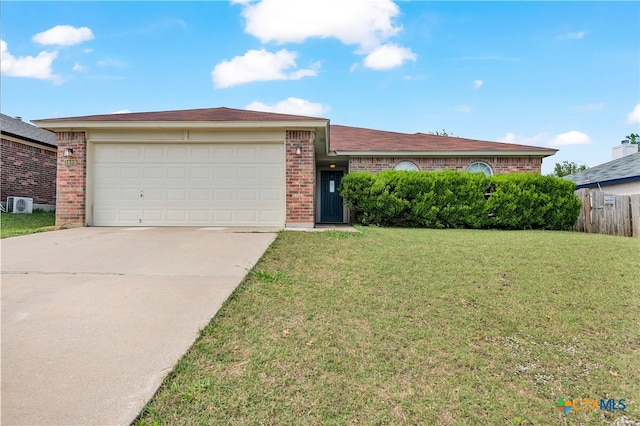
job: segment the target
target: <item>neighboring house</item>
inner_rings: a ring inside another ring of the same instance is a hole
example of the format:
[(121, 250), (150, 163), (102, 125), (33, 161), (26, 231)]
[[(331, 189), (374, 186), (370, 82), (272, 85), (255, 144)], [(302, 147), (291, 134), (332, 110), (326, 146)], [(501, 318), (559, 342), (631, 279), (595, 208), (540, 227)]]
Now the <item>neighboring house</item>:
[(21, 118), (14, 118), (0, 113), (0, 133), (1, 141), (0, 156), (1, 178), (0, 198), (4, 204), (8, 196), (12, 196), (33, 198), (34, 208), (53, 209), (56, 203), (56, 160), (57, 150), (55, 133), (38, 128), (30, 124), (23, 122)]
[(555, 149), (423, 134), (408, 134), (330, 125), (329, 119), (222, 108), (118, 114), (36, 120), (36, 125), (56, 132), (59, 154), (66, 161), (58, 163), (58, 191), (57, 224), (97, 226), (227, 226), (312, 227), (317, 223), (345, 223), (350, 218), (338, 192), (339, 181), (345, 173), (358, 170), (379, 171), (394, 168), (426, 170), (471, 170), (489, 173), (522, 172), (540, 173), (542, 158), (555, 154)]
[(576, 189), (587, 188), (598, 188), (609, 194), (623, 195), (640, 194), (640, 151), (608, 162), (564, 177), (576, 183)]

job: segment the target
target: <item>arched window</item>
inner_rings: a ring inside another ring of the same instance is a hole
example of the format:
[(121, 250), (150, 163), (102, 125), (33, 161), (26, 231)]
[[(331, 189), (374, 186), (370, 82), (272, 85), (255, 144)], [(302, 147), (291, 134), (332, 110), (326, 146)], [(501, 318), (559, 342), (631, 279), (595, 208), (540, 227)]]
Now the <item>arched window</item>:
[(419, 169), (416, 164), (410, 161), (401, 161), (401, 162), (397, 164), (394, 168), (394, 170), (418, 171)]
[(479, 172), (483, 173), (487, 176), (492, 176), (493, 172), (491, 168), (487, 163), (483, 162), (473, 162), (468, 166), (467, 171), (472, 172)]

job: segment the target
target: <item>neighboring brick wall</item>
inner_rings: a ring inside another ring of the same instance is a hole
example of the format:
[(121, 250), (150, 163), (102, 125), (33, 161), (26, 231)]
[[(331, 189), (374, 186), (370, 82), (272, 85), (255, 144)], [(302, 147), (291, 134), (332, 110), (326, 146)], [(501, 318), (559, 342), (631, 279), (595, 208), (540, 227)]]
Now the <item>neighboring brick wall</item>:
[[(299, 131), (287, 130), (285, 147), (286, 151), (286, 217), (285, 222), (286, 226), (314, 226), (314, 187), (315, 153), (314, 149), (315, 131)], [(296, 154), (297, 147), (301, 147), (301, 155)]]
[[(86, 178), (86, 146), (87, 148), (86, 136), (84, 132), (59, 132), (57, 136), (58, 151), (57, 156), (58, 171), (57, 176), (57, 194), (56, 217), (56, 225), (62, 225), (83, 226), (85, 222)], [(63, 150), (68, 147), (73, 149), (73, 156), (70, 160), (63, 157)]]
[(12, 140), (1, 138), (0, 156), (1, 180), (0, 196), (4, 202), (8, 196), (19, 196), (33, 198), (33, 202), (37, 204), (50, 204), (55, 205), (56, 201), (56, 153), (46, 149), (25, 144)]
[(542, 158), (532, 157), (451, 157), (421, 158), (399, 157), (351, 157), (349, 161), (349, 171), (367, 171), (378, 172), (391, 169), (397, 164), (403, 161), (410, 161), (417, 165), (420, 170), (432, 171), (439, 170), (453, 170), (466, 171), (468, 166), (472, 163), (478, 161), (487, 163), (492, 169), (494, 174), (500, 174), (516, 172), (541, 173)]

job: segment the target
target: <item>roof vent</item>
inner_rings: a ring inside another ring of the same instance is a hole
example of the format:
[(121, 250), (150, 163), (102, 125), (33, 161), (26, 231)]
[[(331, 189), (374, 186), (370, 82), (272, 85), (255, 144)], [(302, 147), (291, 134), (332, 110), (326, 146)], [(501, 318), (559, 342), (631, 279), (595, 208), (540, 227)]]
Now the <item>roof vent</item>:
[(17, 116), (14, 118), (20, 121), (22, 121), (23, 117), (19, 116)]

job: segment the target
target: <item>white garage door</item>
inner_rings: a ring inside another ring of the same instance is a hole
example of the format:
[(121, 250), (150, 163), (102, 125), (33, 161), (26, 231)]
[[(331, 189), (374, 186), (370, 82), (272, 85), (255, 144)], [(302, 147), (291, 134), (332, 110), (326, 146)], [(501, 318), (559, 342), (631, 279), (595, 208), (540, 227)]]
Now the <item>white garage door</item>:
[(279, 227), (284, 225), (284, 144), (95, 144), (93, 157), (94, 169), (93, 224), (97, 226), (270, 226)]

